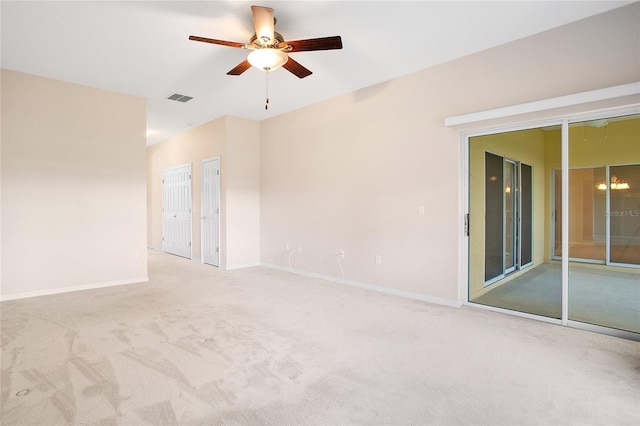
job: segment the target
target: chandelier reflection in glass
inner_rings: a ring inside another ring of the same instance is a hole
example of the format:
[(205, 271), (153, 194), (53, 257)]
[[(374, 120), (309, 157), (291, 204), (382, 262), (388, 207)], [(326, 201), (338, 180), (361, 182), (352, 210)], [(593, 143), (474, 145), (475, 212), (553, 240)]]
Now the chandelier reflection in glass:
[[(617, 190), (630, 189), (630, 187), (628, 183), (620, 179), (619, 179), (614, 175), (612, 176), (611, 177), (611, 190)], [(595, 187), (599, 190), (605, 190), (607, 189), (607, 185), (605, 181), (604, 181)]]

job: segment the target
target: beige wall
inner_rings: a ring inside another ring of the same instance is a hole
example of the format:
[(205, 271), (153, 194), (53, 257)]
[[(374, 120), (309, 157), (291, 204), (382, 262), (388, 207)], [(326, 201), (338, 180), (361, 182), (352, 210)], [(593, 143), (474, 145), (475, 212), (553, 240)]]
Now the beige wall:
[(224, 210), (226, 225), (226, 245), (225, 249), (227, 257), (225, 267), (231, 269), (246, 266), (254, 266), (260, 263), (260, 124), (255, 121), (227, 116), (226, 161), (226, 203)]
[[(461, 246), (458, 237), (462, 224), (460, 166), (460, 136), (457, 130), (443, 126), (445, 117), (523, 103), (638, 81), (640, 74), (640, 3), (476, 54), (261, 122), (261, 259), (265, 263), (288, 267), (288, 254), (284, 249), (286, 243), (303, 250), (292, 257), (294, 269), (341, 278), (335, 253), (337, 249), (345, 249), (344, 279), (455, 301), (462, 299)], [(419, 216), (419, 206), (426, 206), (426, 216)], [(375, 254), (382, 256), (382, 265), (375, 264)], [(516, 122), (522, 117), (513, 117), (509, 122)]]
[(259, 242), (259, 222), (260, 172), (259, 161), (260, 145), (259, 124), (255, 121), (226, 116), (212, 121), (147, 149), (148, 216), (148, 246), (157, 249), (162, 249), (162, 171), (170, 167), (186, 164), (192, 164), (192, 236), (193, 258), (197, 260), (201, 259), (201, 231), (200, 227), (201, 207), (201, 164), (202, 160), (220, 156), (221, 181), (220, 190), (221, 217), (220, 230), (220, 266), (229, 269), (250, 265), (257, 265), (260, 261)]
[(2, 268), (1, 295), (3, 299), (56, 292), (62, 289), (79, 288), (147, 280), (145, 177), (145, 146), (146, 108), (144, 99), (2, 69), (1, 85), (2, 157)]

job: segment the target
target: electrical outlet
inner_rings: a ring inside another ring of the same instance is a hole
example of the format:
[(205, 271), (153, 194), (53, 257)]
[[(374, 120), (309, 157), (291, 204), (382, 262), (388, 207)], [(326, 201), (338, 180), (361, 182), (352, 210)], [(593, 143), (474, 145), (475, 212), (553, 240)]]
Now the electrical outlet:
[(381, 264), (382, 262), (381, 255), (376, 255), (375, 258), (375, 264)]
[(337, 256), (341, 258), (344, 258), (345, 254), (344, 256), (344, 251), (343, 249), (339, 249), (337, 252)]
[(298, 253), (301, 253), (302, 251), (301, 246), (297, 246), (299, 247), (296, 249)]
[(285, 250), (288, 251), (290, 250), (290, 245), (287, 241), (285, 244)]

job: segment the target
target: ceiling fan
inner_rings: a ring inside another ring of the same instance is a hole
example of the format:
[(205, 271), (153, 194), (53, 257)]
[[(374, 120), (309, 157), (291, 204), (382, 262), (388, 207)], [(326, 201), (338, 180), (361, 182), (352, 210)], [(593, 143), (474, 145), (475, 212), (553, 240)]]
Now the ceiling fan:
[(291, 41), (285, 41), (281, 34), (274, 31), (275, 23), (274, 12), (273, 8), (251, 5), (255, 33), (248, 44), (190, 35), (189, 40), (251, 50), (246, 59), (229, 71), (226, 75), (240, 75), (252, 66), (267, 72), (283, 67), (301, 79), (310, 76), (312, 72), (290, 57), (288, 53), (307, 51), (341, 49), (342, 45), (341, 37), (337, 36)]

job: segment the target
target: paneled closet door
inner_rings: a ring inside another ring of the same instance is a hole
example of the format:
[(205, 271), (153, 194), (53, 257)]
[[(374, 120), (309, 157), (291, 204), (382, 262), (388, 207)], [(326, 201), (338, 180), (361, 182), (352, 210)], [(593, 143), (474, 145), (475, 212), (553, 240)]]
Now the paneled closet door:
[(220, 170), (220, 158), (205, 160), (202, 163), (202, 181), (201, 186), (202, 190), (201, 203), (202, 218), (201, 216), (202, 259), (203, 263), (209, 264), (215, 266), (219, 266), (219, 227), (220, 219), (219, 196)]
[(186, 165), (170, 168), (163, 171), (163, 243), (162, 247), (164, 252), (192, 259), (192, 205), (191, 164)]

